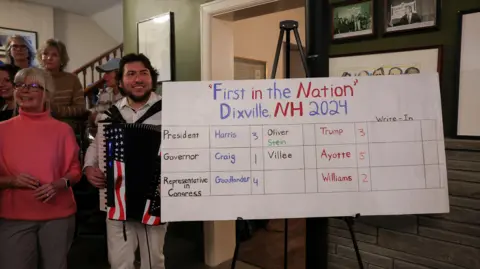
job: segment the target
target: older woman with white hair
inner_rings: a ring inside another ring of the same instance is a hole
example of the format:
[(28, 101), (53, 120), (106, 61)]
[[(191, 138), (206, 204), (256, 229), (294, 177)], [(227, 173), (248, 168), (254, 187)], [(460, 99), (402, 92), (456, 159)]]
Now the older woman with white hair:
[(50, 111), (50, 101), (55, 89), (51, 76), (44, 70), (32, 67), (20, 70), (16, 75), (14, 81), (14, 96), (19, 108), (19, 115), (0, 123), (0, 268), (30, 269), (34, 268), (63, 269), (67, 268), (67, 255), (74, 236), (76, 204), (70, 187), (81, 179), (81, 170), (78, 155), (79, 150), (73, 131), (69, 125), (52, 118)]
[(24, 37), (19, 35), (14, 35), (7, 38), (6, 49), (6, 63), (11, 64), (15, 66), (19, 69), (25, 68), (29, 67), (34, 66), (35, 56), (35, 52), (32, 46), (28, 40)]

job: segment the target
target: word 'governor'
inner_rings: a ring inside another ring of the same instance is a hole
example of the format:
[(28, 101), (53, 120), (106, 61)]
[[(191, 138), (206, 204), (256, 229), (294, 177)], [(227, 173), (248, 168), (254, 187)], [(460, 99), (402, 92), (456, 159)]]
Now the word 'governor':
[(163, 126), (162, 175), (162, 196), (175, 197), (225, 195), (251, 195), (301, 193), (382, 191), (429, 188), (441, 188), (440, 164), (445, 163), (437, 153), (443, 149), (443, 144), (436, 136), (436, 120), (414, 120), (400, 122), (367, 122), (320, 124), (264, 125), (235, 126), (175, 127)]

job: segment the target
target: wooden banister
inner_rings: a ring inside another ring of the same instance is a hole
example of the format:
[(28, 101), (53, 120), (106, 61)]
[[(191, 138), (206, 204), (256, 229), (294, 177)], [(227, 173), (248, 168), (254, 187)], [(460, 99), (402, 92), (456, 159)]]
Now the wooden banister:
[(114, 57), (113, 58), (117, 57), (116, 53), (119, 49), (121, 56), (119, 57), (123, 56), (123, 43), (105, 52), (96, 58), (85, 64), (79, 68), (72, 72), (73, 73), (77, 75), (81, 73), (84, 70), (98, 62), (106, 58), (107, 62), (110, 58), (110, 54), (114, 53)]
[(121, 57), (123, 56), (123, 43), (103, 53), (99, 56), (88, 62), (79, 68), (72, 72), (78, 76), (83, 87), (85, 95), (88, 95), (92, 89), (94, 89), (101, 85), (103, 82), (102, 78), (102, 74), (96, 71), (96, 67), (106, 62), (112, 58)]
[(102, 87), (104, 82), (103, 79), (103, 74), (102, 74), (96, 70), (96, 67), (101, 65), (106, 62), (112, 58), (121, 58), (123, 55), (123, 43), (105, 52), (99, 56), (88, 62), (79, 68), (72, 72), (78, 77), (83, 87), (84, 91), (84, 95), (86, 98), (87, 104), (87, 108), (94, 104), (94, 90)]

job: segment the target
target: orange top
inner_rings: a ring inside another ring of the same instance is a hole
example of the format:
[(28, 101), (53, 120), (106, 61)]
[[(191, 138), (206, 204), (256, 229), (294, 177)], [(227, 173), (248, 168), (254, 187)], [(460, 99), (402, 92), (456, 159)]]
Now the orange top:
[[(15, 176), (19, 174), (28, 174), (38, 179), (41, 184), (47, 184), (68, 175), (73, 184), (79, 181), (81, 177), (81, 169), (78, 154), (79, 150), (74, 133), (70, 126), (51, 117), (49, 111), (41, 113), (28, 113), (21, 110), (19, 115), (8, 120), (0, 123), (0, 176)], [(76, 204), (71, 188), (58, 190), (55, 196), (45, 203), (34, 198), (34, 190), (26, 189), (6, 189), (0, 190), (0, 218), (20, 220), (51, 220), (70, 216), (76, 212)]]

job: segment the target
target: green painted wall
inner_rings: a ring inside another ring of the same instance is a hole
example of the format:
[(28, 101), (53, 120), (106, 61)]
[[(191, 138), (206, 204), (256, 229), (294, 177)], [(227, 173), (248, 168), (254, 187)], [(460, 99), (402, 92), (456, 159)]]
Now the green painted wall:
[[(377, 38), (370, 40), (335, 45), (331, 45), (330, 54), (334, 55), (387, 50), (410, 48), (435, 45), (443, 45), (441, 83), (442, 104), (445, 135), (452, 138), (456, 132), (456, 112), (457, 108), (456, 97), (457, 86), (455, 82), (455, 71), (456, 73), (455, 60), (457, 49), (456, 45), (458, 30), (458, 11), (476, 8), (480, 8), (480, 0), (436, 0), (441, 2), (442, 5), (440, 17), (440, 31), (428, 32), (411, 33), (394, 36), (382, 37), (379, 33)], [(376, 14), (375, 18), (378, 27), (383, 20), (384, 12), (384, 1), (376, 1)], [(330, 1), (333, 2), (343, 2), (341, 1)]]
[[(200, 5), (210, 1), (206, 0), (123, 0), (123, 5), (124, 19), (123, 23), (124, 31), (124, 43), (125, 53), (137, 52), (137, 22), (170, 11), (174, 13), (175, 35), (176, 81), (196, 81), (201, 79), (200, 54)], [(177, 222), (169, 225), (166, 241), (167, 243), (165, 252), (169, 254), (172, 259), (189, 260), (192, 256), (199, 261), (203, 260), (203, 222)], [(177, 255), (178, 249), (172, 249), (176, 244), (168, 243), (173, 241), (169, 238), (180, 238), (185, 240), (182, 246), (183, 250)]]
[[(431, 32), (419, 32), (386, 37), (379, 36), (373, 39), (336, 45), (332, 45), (330, 54), (333, 55), (411, 48), (435, 45), (443, 45), (441, 84), (442, 100), (445, 134), (448, 138), (455, 135), (457, 106), (456, 101), (456, 95), (457, 87), (454, 79), (457, 31), (457, 11), (475, 8), (480, 8), (480, 0), (438, 0), (443, 4), (440, 16), (440, 30)], [(210, 1), (208, 0), (124, 0), (124, 36), (125, 52), (136, 52), (136, 22), (169, 11), (175, 12), (176, 58), (176, 74), (179, 81), (200, 80), (200, 56), (199, 5)], [(384, 1), (376, 0), (376, 23), (378, 27), (383, 20), (383, 9)], [(342, 0), (331, 0), (331, 2), (342, 2)]]
[(201, 76), (200, 67), (200, 5), (210, 1), (206, 0), (123, 0), (124, 24), (124, 45), (126, 53), (137, 51), (137, 22), (170, 11), (174, 13), (176, 54), (175, 52), (176, 62), (176, 80), (181, 81), (185, 81), (200, 80)]

